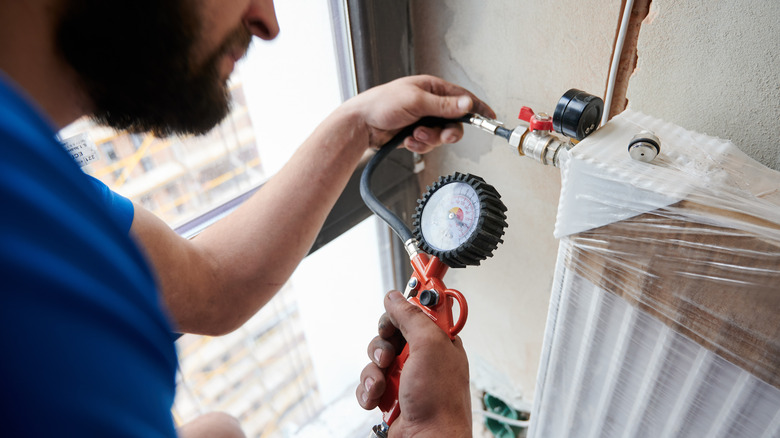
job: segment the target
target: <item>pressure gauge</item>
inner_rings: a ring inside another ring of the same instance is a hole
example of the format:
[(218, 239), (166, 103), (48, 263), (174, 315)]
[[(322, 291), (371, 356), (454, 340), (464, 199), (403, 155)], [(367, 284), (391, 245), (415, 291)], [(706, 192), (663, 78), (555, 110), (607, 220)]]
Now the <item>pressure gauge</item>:
[(414, 216), (415, 238), (419, 241), (421, 250), (437, 257), (450, 267), (464, 267), (468, 265), (478, 265), (483, 260), (491, 256), (499, 243), (507, 225), (505, 213), (507, 209), (501, 201), (500, 196), (494, 187), (486, 183), (482, 178), (469, 174), (456, 173), (441, 178), (428, 188), (422, 199), (418, 200), (418, 205)]

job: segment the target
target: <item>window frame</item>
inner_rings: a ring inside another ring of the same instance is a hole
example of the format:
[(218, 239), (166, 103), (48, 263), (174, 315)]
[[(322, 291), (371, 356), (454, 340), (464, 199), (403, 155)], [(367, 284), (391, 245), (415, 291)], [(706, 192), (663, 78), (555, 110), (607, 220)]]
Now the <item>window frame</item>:
[[(344, 102), (358, 93), (412, 73), (411, 32), (408, 0), (385, 1), (377, 0), (329, 0), (330, 17), (333, 24), (341, 97)], [(398, 150), (391, 154), (374, 173), (373, 182), (377, 197), (409, 225), (419, 192), (419, 185), (414, 170), (414, 157), (410, 151)], [(359, 192), (360, 176), (372, 154), (367, 152), (349, 180), (346, 187), (327, 217), (310, 251), (314, 252), (373, 214), (362, 201)], [(390, 259), (384, 276), (386, 288), (403, 289), (411, 273), (408, 257), (402, 245), (387, 227), (379, 231), (380, 246)], [(177, 233), (187, 238), (191, 238), (235, 209), (262, 187), (260, 185), (175, 228)]]

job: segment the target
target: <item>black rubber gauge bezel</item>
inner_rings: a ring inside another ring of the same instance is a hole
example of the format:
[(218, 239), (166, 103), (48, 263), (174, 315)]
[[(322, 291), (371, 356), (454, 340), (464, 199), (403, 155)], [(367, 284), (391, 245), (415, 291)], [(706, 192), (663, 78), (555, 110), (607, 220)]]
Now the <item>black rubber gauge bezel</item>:
[[(453, 175), (442, 176), (431, 186), (427, 187), (426, 193), (419, 200), (413, 217), (414, 235), (419, 244), (421, 250), (440, 259), (447, 265), (453, 268), (459, 268), (471, 265), (479, 265), (481, 261), (491, 256), (498, 244), (503, 243), (502, 237), (507, 226), (505, 213), (507, 209), (501, 200), (500, 195), (494, 187), (486, 183), (482, 177), (457, 172)], [(480, 206), (476, 229), (461, 245), (456, 248), (444, 251), (436, 249), (426, 242), (421, 229), (422, 212), (433, 194), (444, 186), (456, 182), (465, 183), (471, 186), (477, 194)]]

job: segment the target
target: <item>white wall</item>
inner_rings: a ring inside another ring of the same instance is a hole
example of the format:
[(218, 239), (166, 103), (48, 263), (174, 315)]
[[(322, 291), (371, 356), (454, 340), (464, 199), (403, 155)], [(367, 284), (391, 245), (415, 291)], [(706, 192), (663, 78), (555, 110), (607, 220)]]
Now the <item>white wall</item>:
[(638, 44), (638, 65), (628, 87), (629, 107), (675, 123), (692, 130), (731, 140), (751, 157), (776, 170), (780, 170), (780, 66), (780, 2), (768, 0), (714, 2), (654, 0), (650, 12), (642, 26)]
[[(637, 68), (629, 82), (629, 107), (711, 135), (730, 138), (747, 153), (770, 167), (780, 170), (780, 149), (776, 145), (780, 130), (780, 1), (753, 1), (717, 2), (655, 0), (639, 35)], [(621, 6), (620, 0), (567, 0), (547, 2), (520, 0), (493, 0), (487, 3), (470, 0), (417, 0), (412, 3), (415, 72), (435, 74), (470, 88), (488, 102), (508, 127), (514, 127), (519, 108), (524, 105), (551, 113), (559, 97), (570, 88), (578, 88), (603, 97)], [(420, 179), (428, 185), (440, 175), (458, 171), (478, 174), (497, 187), (509, 209), (506, 241), (483, 266), (450, 271), (445, 279), (448, 286), (463, 291), (470, 305), (469, 320), (462, 335), (471, 359), (473, 376), (483, 387), (493, 386), (527, 402), (532, 401), (557, 246), (552, 234), (560, 188), (560, 172), (524, 158), (514, 158), (504, 142), (467, 128), (467, 136), (460, 144), (444, 148), (426, 156), (426, 168)]]

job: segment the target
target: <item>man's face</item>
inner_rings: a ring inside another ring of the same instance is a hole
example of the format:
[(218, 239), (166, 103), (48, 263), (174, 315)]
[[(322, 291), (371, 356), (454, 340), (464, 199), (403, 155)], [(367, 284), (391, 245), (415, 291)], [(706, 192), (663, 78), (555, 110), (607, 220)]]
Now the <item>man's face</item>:
[(239, 19), (231, 33), (214, 44), (206, 38), (200, 2), (184, 0), (65, 0), (60, 11), (57, 32), (57, 45), (65, 61), (74, 68), (81, 80), (84, 89), (94, 106), (93, 115), (98, 122), (119, 129), (141, 132), (151, 131), (160, 136), (172, 134), (201, 134), (208, 131), (228, 114), (230, 102), (226, 83), (230, 68), (223, 67), (246, 51), (252, 36)]

